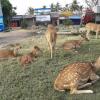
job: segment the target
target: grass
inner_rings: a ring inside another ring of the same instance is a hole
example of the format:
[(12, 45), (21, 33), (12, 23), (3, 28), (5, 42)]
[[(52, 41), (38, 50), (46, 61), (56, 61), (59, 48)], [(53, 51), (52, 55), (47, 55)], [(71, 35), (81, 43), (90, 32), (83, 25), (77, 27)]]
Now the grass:
[[(67, 64), (72, 63), (78, 61), (91, 61), (96, 59), (100, 54), (100, 40), (92, 39), (88, 42), (86, 42), (78, 49), (79, 53), (79, 54), (72, 53), (70, 52), (66, 52), (61, 49), (60, 46), (64, 41), (69, 39), (80, 38), (77, 36), (58, 36), (57, 45), (58, 50), (56, 50), (56, 53), (51, 61), (50, 57), (50, 53), (48, 51), (47, 47), (47, 43), (44, 37), (44, 36), (40, 35), (42, 36), (37, 36), (29, 38), (21, 42), (23, 48), (20, 52), (21, 54), (26, 53), (29, 51), (24, 49), (30, 48), (34, 45), (38, 45), (43, 51), (43, 53), (36, 61), (31, 64), (28, 65), (26, 69), (25, 69), (19, 64), (17, 59), (13, 60), (12, 59), (4, 60), (0, 61), (0, 100), (100, 100), (100, 84), (99, 80), (96, 84), (87, 88), (90, 89), (94, 90), (95, 93), (93, 94), (88, 94), (74, 95), (70, 95), (69, 92), (59, 92), (54, 90), (53, 86), (53, 82), (56, 77), (61, 69)], [(100, 74), (100, 72), (97, 73)]]

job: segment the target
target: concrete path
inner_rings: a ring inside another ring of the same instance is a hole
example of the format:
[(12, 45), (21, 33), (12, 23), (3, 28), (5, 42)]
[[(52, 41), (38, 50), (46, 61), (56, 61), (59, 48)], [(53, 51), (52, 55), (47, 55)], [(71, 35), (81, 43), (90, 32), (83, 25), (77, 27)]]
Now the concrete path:
[(32, 36), (32, 32), (29, 30), (25, 30), (21, 29), (19, 30), (8, 32), (0, 32), (0, 48), (1, 48), (9, 44), (17, 42), (17, 43), (23, 39), (27, 38), (28, 37)]

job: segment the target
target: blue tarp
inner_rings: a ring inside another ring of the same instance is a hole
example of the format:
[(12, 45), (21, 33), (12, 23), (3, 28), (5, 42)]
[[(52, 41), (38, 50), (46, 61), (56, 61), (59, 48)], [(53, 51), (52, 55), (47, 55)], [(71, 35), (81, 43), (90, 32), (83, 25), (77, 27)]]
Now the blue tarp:
[(79, 16), (77, 16), (73, 15), (75, 16), (71, 16), (68, 18), (73, 19), (81, 19), (81, 17)]
[(73, 24), (75, 25), (79, 25), (80, 23), (81, 17), (76, 15), (72, 16), (70, 16), (69, 19), (72, 20)]

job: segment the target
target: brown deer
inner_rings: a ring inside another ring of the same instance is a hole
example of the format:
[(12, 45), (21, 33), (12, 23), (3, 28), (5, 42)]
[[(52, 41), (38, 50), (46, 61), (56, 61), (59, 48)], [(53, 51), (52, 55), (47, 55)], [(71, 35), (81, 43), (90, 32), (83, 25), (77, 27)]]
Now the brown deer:
[(34, 47), (31, 51), (31, 52), (27, 54), (20, 57), (19, 60), (22, 66), (23, 65), (24, 66), (29, 63), (32, 63), (33, 60), (39, 56), (40, 52), (42, 52), (38, 46), (34, 46)]
[(91, 23), (87, 23), (85, 27), (87, 31), (86, 35), (89, 40), (90, 38), (90, 33), (91, 31), (96, 32), (96, 40), (98, 37), (99, 32), (100, 34), (100, 24)]
[(64, 42), (62, 46), (65, 51), (71, 51), (77, 48), (79, 48), (84, 41), (89, 41), (85, 35), (83, 34), (81, 34), (81, 38), (77, 40), (68, 40), (65, 42)]
[(46, 39), (48, 43), (50, 51), (51, 51), (51, 60), (52, 58), (54, 49), (55, 49), (56, 42), (57, 36), (57, 30), (53, 25), (49, 24), (47, 30), (45, 34)]
[(14, 50), (8, 49), (1, 49), (0, 52), (0, 58), (5, 58), (12, 57), (16, 57), (18, 53), (18, 50), (21, 49), (21, 45), (20, 44), (16, 44), (13, 49)]
[[(96, 74), (96, 71), (100, 69), (100, 57), (95, 61), (97, 62), (78, 62), (71, 64), (70, 64), (66, 66), (65, 67), (58, 75), (54, 83), (54, 89), (60, 91), (66, 91), (64, 90), (68, 89), (70, 90), (70, 94), (74, 94), (89, 93), (93, 93), (93, 91), (91, 90), (79, 90), (87, 86), (91, 85), (97, 81), (100, 77)], [(90, 79), (90, 83), (89, 81)]]

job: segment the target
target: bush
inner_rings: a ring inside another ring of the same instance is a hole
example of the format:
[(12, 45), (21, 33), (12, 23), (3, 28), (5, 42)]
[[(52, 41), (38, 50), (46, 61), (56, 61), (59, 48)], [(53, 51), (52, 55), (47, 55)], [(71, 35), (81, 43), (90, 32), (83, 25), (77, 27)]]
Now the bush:
[(73, 25), (73, 24), (72, 20), (68, 19), (66, 19), (63, 24), (69, 26), (69, 25)]
[(21, 23), (21, 28), (25, 28), (24, 29), (28, 27), (28, 26), (27, 22), (24, 18)]

